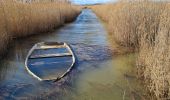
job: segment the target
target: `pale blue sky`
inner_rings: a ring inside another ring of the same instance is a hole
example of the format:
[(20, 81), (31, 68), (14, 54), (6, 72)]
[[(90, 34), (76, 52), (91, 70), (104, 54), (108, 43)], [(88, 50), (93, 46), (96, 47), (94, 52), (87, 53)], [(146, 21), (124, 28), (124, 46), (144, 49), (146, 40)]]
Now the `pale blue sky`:
[(117, 0), (71, 0), (73, 3), (78, 4), (91, 4), (100, 3), (104, 3), (116, 1)]

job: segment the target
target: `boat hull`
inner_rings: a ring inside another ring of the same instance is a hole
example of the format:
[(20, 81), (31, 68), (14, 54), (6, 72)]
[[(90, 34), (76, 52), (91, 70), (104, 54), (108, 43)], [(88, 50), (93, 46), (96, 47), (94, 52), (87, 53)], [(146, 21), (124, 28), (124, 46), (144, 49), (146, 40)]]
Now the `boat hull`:
[(46, 80), (58, 80), (62, 78), (68, 73), (69, 73), (73, 66), (75, 62), (75, 58), (71, 48), (68, 44), (64, 43), (50, 42), (43, 42), (35, 44), (29, 52), (26, 59), (25, 64), (25, 66), (28, 72), (34, 77), (41, 81)]

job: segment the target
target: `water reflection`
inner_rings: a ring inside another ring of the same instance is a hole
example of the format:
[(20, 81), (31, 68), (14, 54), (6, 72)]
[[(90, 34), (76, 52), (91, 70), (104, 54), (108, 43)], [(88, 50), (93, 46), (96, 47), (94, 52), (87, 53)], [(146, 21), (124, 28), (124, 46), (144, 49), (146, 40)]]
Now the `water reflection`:
[[(4, 60), (0, 62), (0, 99), (40, 99), (45, 100), (47, 99), (60, 100), (111, 100), (114, 98), (116, 100), (122, 100), (122, 96), (125, 90), (126, 92), (126, 98), (131, 100), (129, 87), (127, 84), (127, 78), (125, 78), (127, 73), (132, 73), (133, 75), (132, 69), (134, 62), (134, 55), (127, 55), (119, 57), (113, 57), (114, 53), (112, 51), (110, 47), (113, 44), (110, 44), (107, 38), (107, 34), (105, 30), (100, 22), (94, 13), (90, 10), (84, 10), (74, 23), (69, 24), (53, 33), (46, 34), (33, 36), (26, 38), (14, 41), (14, 45), (11, 48), (8, 54)], [(24, 66), (25, 56), (26, 58), (27, 53), (32, 46), (36, 43), (41, 41), (55, 41), (66, 42), (70, 43), (77, 57), (77, 63), (74, 69), (71, 73), (59, 82), (55, 83), (44, 81), (46, 82), (41, 82), (35, 79), (30, 75), (29, 75)], [(128, 79), (131, 85), (137, 87), (136, 79), (132, 77), (132, 78)]]

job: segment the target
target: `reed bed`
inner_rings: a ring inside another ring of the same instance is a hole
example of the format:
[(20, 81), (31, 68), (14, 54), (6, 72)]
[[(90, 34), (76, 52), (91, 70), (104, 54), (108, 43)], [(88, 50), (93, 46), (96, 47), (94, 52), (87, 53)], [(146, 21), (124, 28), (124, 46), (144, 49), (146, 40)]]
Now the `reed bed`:
[(73, 21), (78, 15), (80, 12), (80, 7), (76, 6), (74, 6), (66, 2), (49, 2), (43, 3), (39, 2), (35, 3), (21, 3), (11, 0), (0, 0), (0, 35), (0, 54), (2, 54), (5, 52), (8, 45), (11, 39), (12, 40), (14, 38), (23, 37), (34, 34), (42, 33), (51, 31), (60, 26), (64, 25), (65, 23)]
[(141, 1), (127, 2), (123, 1), (113, 4), (95, 6), (91, 7), (98, 16), (105, 21), (108, 28), (109, 33), (113, 36), (113, 40), (120, 46), (125, 48), (126, 49), (133, 49), (134, 52), (139, 52), (138, 59), (136, 60), (136, 64), (138, 71), (138, 78), (142, 80), (143, 81), (146, 88), (148, 90), (150, 99), (155, 100), (155, 99), (160, 100), (170, 99), (170, 4), (169, 4), (165, 2), (154, 2), (148, 1), (144, 0), (146, 1)]

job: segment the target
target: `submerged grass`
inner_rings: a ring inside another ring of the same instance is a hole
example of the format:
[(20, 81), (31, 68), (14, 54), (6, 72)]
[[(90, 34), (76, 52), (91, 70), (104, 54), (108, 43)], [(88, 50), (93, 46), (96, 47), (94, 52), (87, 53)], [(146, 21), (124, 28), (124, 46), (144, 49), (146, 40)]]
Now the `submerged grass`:
[(73, 21), (78, 15), (80, 12), (80, 8), (72, 5), (67, 2), (57, 2), (51, 3), (53, 2), (39, 3), (41, 2), (33, 3), (28, 3), (30, 4), (25, 3), (21, 3), (11, 0), (0, 0), (0, 54), (2, 54), (5, 52), (10, 40), (11, 40), (14, 38), (23, 37), (34, 34), (51, 31), (67, 22)]
[(100, 16), (106, 23), (108, 27), (108, 30), (112, 35), (113, 40), (120, 46), (125, 48), (128, 49), (139, 52), (139, 54), (136, 65), (137, 65), (138, 71), (138, 77), (143, 80), (144, 80), (145, 86), (146, 88), (149, 92), (150, 99), (156, 100), (155, 99), (161, 100), (164, 99), (170, 99), (170, 44), (170, 6), (168, 3), (164, 2), (154, 2), (148, 1), (144, 0), (146, 1), (138, 1), (130, 2), (124, 1), (113, 4), (93, 6), (92, 8), (98, 16)]

